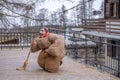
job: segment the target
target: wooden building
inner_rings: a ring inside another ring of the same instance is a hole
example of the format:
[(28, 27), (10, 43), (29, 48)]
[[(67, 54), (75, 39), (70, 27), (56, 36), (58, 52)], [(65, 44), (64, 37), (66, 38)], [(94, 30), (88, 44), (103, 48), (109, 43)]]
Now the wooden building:
[[(120, 0), (104, 0), (104, 18), (102, 19), (85, 19), (85, 23), (86, 23), (85, 25), (83, 24), (84, 31), (82, 31), (82, 35), (83, 34), (87, 36), (94, 37), (92, 38), (97, 37), (99, 43), (100, 42), (102, 41), (99, 39), (104, 39), (102, 43), (105, 45), (101, 47), (104, 47), (105, 58), (104, 63), (105, 63), (103, 69), (106, 69), (106, 71), (113, 74), (118, 76), (119, 78), (120, 76)], [(97, 52), (99, 53), (101, 51)], [(92, 40), (94, 40), (93, 38)], [(101, 49), (97, 49), (99, 50)]]
[(105, 19), (110, 19), (108, 18), (115, 19), (119, 19), (120, 17), (120, 0), (105, 0), (105, 4), (104, 2), (105, 6), (105, 10), (104, 8), (105, 12), (105, 15), (104, 13)]
[[(105, 8), (104, 11), (105, 9), (104, 13), (105, 19), (112, 19), (111, 23), (108, 27), (106, 24), (106, 27), (116, 28), (117, 29), (118, 28), (118, 30), (115, 31), (115, 30), (114, 30), (117, 34), (117, 31), (119, 34), (120, 24), (120, 0), (105, 0), (105, 1), (104, 5), (105, 3), (104, 7)], [(119, 55), (120, 53), (119, 49), (115, 46), (108, 46), (108, 51), (107, 49), (108, 53), (107, 51), (108, 55), (108, 56), (113, 57), (118, 57), (118, 53)], [(120, 40), (118, 39), (108, 39), (107, 42), (115, 45), (120, 45)], [(108, 22), (106, 21), (106, 23), (110, 23)], [(112, 28), (111, 30), (113, 31)]]
[[(113, 45), (107, 45), (106, 48), (106, 54), (105, 52), (106, 56), (106, 65), (113, 69), (117, 70), (118, 72), (119, 73), (115, 73), (120, 77), (120, 72), (119, 74), (120, 68), (119, 70), (120, 64), (120, 59), (119, 61), (120, 55), (120, 46), (119, 48), (120, 42), (120, 37), (119, 39), (120, 33), (120, 0), (105, 0), (104, 11), (105, 9), (104, 14), (104, 18), (112, 21), (108, 22), (107, 20), (106, 23), (107, 24), (111, 24), (109, 26), (107, 25), (106, 26), (107, 29), (108, 27), (112, 29), (110, 30), (115, 32), (116, 33), (112, 36), (114, 36), (118, 35), (118, 38), (111, 37), (111, 39), (109, 38), (106, 39), (106, 42), (111, 44)], [(116, 27), (116, 31), (115, 29)], [(111, 34), (113, 34), (112, 32)]]

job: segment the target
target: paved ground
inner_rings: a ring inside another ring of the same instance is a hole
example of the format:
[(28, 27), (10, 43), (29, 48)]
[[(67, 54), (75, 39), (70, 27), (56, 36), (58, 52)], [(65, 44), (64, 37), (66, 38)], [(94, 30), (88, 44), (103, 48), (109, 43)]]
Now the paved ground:
[(23, 49), (25, 50), (1, 50), (0, 53), (0, 80), (118, 80), (118, 79), (104, 72), (100, 72), (98, 71), (94, 68), (86, 66), (82, 64), (78, 63), (67, 57), (65, 57), (63, 61), (63, 65), (61, 66), (59, 71), (56, 73), (49, 73), (43, 70), (39, 67), (37, 63), (37, 59), (38, 53), (31, 54), (30, 57), (29, 63), (27, 68), (26, 71), (17, 71), (16, 68), (22, 66), (23, 63), (27, 55), (28, 51), (28, 49)]

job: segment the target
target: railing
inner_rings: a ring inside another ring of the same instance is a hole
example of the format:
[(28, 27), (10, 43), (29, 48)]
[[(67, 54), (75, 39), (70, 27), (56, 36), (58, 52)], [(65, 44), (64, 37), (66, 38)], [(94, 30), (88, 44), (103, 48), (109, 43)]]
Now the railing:
[[(113, 56), (113, 53), (112, 55), (108, 55), (108, 52), (105, 51), (107, 50), (106, 47), (108, 48), (109, 46), (116, 47), (116, 49), (120, 49), (120, 43), (119, 44), (115, 44), (104, 42), (105, 39), (103, 37), (99, 37), (101, 38), (94, 40), (90, 40), (92, 39), (85, 37), (87, 38), (74, 37), (74, 39), (72, 39), (73, 41), (74, 42), (66, 46), (67, 52), (69, 56), (73, 58), (79, 62), (84, 64), (85, 63), (95, 67), (99, 70), (101, 71), (105, 71), (118, 77), (120, 77), (120, 53), (119, 55), (120, 51), (120, 50), (119, 50), (117, 54)], [(70, 38), (74, 36), (68, 36)]]
[(22, 48), (30, 46), (30, 45), (32, 41), (32, 39), (33, 39), (38, 36), (39, 36), (39, 32), (9, 32), (11, 33), (2, 32), (0, 35), (0, 47), (1, 49), (6, 48), (10, 48), (8, 49), (15, 48)]
[[(87, 36), (89, 35), (84, 35), (85, 37), (84, 38), (77, 35), (77, 36), (74, 35), (78, 33), (76, 32), (69, 32), (71, 31), (68, 32), (67, 31), (65, 35), (69, 41), (70, 39), (71, 41), (70, 43), (65, 40), (66, 42), (67, 55), (75, 59), (81, 63), (85, 63), (95, 67), (99, 70), (101, 71), (105, 71), (118, 77), (120, 77), (120, 53), (119, 55), (120, 51), (120, 43), (118, 44), (111, 43), (107, 42), (107, 40), (103, 37), (97, 37), (91, 38)], [(113, 56), (113, 54), (109, 55), (107, 54), (109, 53), (107, 48), (111, 47), (110, 46), (114, 47), (118, 50), (116, 55)], [(63, 31), (63, 32), (66, 30), (53, 29), (52, 27), (52, 30), (56, 30), (56, 32), (59, 31)], [(105, 31), (105, 27), (103, 31), (108, 33), (109, 32)], [(89, 30), (90, 29), (86, 30), (89, 31)], [(120, 42), (119, 39), (118, 42)]]
[[(118, 51), (120, 49), (120, 44), (115, 44), (109, 43), (103, 38), (105, 37), (100, 37), (96, 38), (96, 37), (91, 38), (86, 35), (82, 35), (83, 37), (80, 36), (78, 30), (77, 32), (71, 31), (67, 31), (64, 29), (60, 29), (50, 28), (50, 32), (56, 33), (64, 36), (65, 38), (67, 53), (68, 53), (67, 55), (73, 58), (74, 58), (81, 63), (83, 63), (91, 65), (97, 67), (97, 69), (108, 72), (109, 73), (113, 74), (119, 77), (120, 77), (120, 51), (114, 56), (110, 56), (107, 54), (107, 50), (108, 46), (112, 46), (113, 47), (115, 46)], [(30, 46), (32, 39), (38, 36), (39, 36), (39, 32), (17, 32), (9, 33), (2, 32), (0, 35), (0, 45), (1, 49), (6, 48), (10, 48), (8, 49), (15, 48), (22, 48)], [(89, 31), (96, 31), (110, 33), (110, 34), (116, 32), (114, 33), (119, 34), (119, 32), (113, 31), (113, 27), (110, 26), (113, 25), (115, 26), (116, 25), (112, 23), (108, 24), (108, 22), (107, 20), (103, 20), (100, 22), (95, 21), (97, 22), (87, 23), (87, 22), (84, 24), (89, 26), (83, 26), (84, 30)], [(108, 28), (104, 27), (109, 24)], [(96, 26), (91, 26), (91, 24), (94, 25)], [(96, 25), (100, 24), (99, 25), (99, 26)], [(117, 24), (116, 24), (117, 26), (119, 25)], [(105, 24), (105, 26), (103, 25)], [(105, 21), (107, 22), (104, 22)], [(92, 24), (93, 23), (95, 24)]]

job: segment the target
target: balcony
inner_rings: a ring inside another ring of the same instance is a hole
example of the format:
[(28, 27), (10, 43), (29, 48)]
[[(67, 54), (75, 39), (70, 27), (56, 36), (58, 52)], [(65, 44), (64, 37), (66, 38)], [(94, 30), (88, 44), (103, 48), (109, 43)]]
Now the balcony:
[(23, 63), (28, 53), (28, 48), (24, 49), (16, 49), (8, 50), (10, 49), (6, 50), (4, 49), (0, 51), (0, 80), (40, 80), (38, 79), (43, 80), (117, 80), (117, 78), (105, 72), (103, 72), (96, 70), (96, 68), (88, 66), (89, 65), (81, 64), (79, 63), (66, 56), (63, 61), (63, 63), (60, 68), (60, 70), (56, 73), (49, 73), (40, 68), (37, 63), (37, 57), (39, 53), (40, 52), (35, 53), (30, 55), (29, 62), (29, 63), (26, 70), (24, 71), (17, 71), (16, 68), (21, 66)]

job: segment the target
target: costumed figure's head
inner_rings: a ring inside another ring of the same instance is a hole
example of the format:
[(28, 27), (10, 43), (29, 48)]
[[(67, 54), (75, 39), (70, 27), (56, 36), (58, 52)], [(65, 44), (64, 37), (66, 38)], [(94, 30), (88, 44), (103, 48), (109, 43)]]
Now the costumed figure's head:
[(45, 33), (45, 29), (41, 28), (43, 29), (40, 29), (40, 35), (44, 35)]
[(40, 30), (40, 36), (41, 36), (45, 37), (49, 35), (49, 31), (47, 26), (44, 30), (43, 28), (41, 29)]

